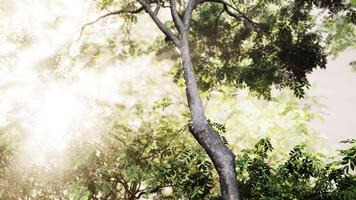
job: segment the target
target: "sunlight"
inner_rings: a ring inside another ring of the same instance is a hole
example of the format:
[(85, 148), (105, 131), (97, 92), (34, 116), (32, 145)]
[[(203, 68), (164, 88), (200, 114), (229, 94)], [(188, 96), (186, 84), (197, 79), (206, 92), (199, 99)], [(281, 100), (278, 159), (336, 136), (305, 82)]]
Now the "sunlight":
[[(123, 62), (119, 62), (104, 54), (99, 58), (95, 59), (95, 66), (88, 66), (88, 61), (94, 56), (89, 53), (82, 53), (82, 47), (86, 44), (95, 45), (103, 45), (117, 32), (121, 22), (115, 18), (108, 19), (87, 28), (83, 36), (85, 43), (77, 39), (82, 25), (97, 18), (103, 13), (94, 12), (96, 8), (93, 2), (85, 0), (72, 1), (68, 0), (39, 1), (4, 0), (0, 6), (0, 16), (7, 16), (0, 19), (0, 26), (8, 28), (0, 30), (0, 95), (0, 128), (12, 127), (22, 140), (17, 157), (22, 166), (29, 166), (33, 163), (43, 166), (52, 161), (57, 161), (62, 158), (69, 158), (72, 154), (71, 148), (73, 143), (92, 140), (97, 140), (99, 133), (104, 132), (111, 128), (105, 120), (114, 113), (117, 105), (131, 107), (139, 102), (145, 102), (151, 104), (160, 97), (163, 90), (148, 90), (147, 82), (143, 81), (142, 73), (163, 85), (168, 80), (155, 78), (160, 72), (168, 71), (169, 66), (159, 66), (160, 71), (147, 68), (152, 63), (152, 55), (143, 56), (138, 59), (128, 59)], [(156, 31), (149, 31), (156, 36), (148, 37), (145, 32), (137, 38), (153, 39), (160, 33)], [(146, 26), (148, 31), (151, 25), (144, 20), (139, 24)], [(113, 29), (104, 28), (108, 25), (118, 27)], [(147, 96), (157, 96), (157, 98), (146, 99)], [(140, 97), (134, 96), (139, 91)]]
[(85, 0), (73, 1), (40, 1), (4, 0), (0, 6), (0, 26), (8, 28), (0, 30), (0, 66), (1, 78), (0, 83), (2, 99), (0, 103), (0, 129), (16, 124), (14, 129), (24, 136), (22, 149), (18, 156), (22, 163), (33, 161), (42, 165), (50, 160), (66, 156), (69, 145), (74, 139), (78, 139), (80, 134), (91, 134), (93, 127), (98, 125), (98, 118), (101, 113), (99, 107), (93, 103), (94, 100), (86, 98), (87, 94), (79, 94), (80, 88), (75, 88), (75, 83), (64, 80), (57, 80), (55, 73), (55, 62), (47, 62), (63, 51), (66, 44), (74, 39), (79, 31), (79, 27), (87, 21), (91, 13), (91, 2)]
[(33, 118), (30, 136), (27, 139), (27, 144), (25, 149), (38, 161), (46, 160), (44, 158), (52, 154), (61, 154), (73, 138), (79, 134), (83, 117), (82, 116), (85, 112), (84, 106), (79, 97), (74, 94), (69, 88), (62, 84), (54, 83), (46, 87), (37, 101), (36, 110), (33, 114)]

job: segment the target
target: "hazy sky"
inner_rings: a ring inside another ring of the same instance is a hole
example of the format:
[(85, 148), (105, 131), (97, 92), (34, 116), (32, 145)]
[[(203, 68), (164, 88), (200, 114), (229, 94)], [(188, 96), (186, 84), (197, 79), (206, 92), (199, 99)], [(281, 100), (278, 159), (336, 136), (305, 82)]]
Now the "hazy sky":
[(355, 137), (356, 135), (356, 72), (353, 72), (351, 66), (348, 65), (352, 60), (356, 60), (356, 49), (349, 49), (342, 53), (334, 59), (329, 56), (329, 62), (326, 70), (316, 70), (310, 77), (310, 82), (316, 86), (311, 89), (310, 94), (317, 97), (320, 103), (326, 107), (322, 108), (324, 121), (314, 121), (312, 125), (318, 132), (327, 136), (330, 142), (337, 143), (342, 140)]

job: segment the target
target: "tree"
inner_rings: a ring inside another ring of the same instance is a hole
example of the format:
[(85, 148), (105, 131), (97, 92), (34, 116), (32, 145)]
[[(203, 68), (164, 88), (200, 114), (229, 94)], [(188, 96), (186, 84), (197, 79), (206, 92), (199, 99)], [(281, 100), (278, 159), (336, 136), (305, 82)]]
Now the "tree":
[[(74, 140), (66, 157), (69, 161), (63, 169), (59, 168), (60, 159), (50, 155), (46, 166), (37, 166), (35, 158), (15, 159), (19, 154), (23, 156), (20, 149), (22, 138), (11, 132), (11, 127), (1, 130), (0, 161), (0, 199), (95, 199), (99, 200), (120, 199), (138, 199), (139, 197), (151, 199), (178, 199), (183, 197), (189, 199), (221, 199), (217, 193), (218, 184), (217, 177), (210, 161), (202, 148), (190, 138), (187, 129), (188, 117), (184, 108), (176, 99), (163, 98), (159, 100), (144, 88), (127, 88), (128, 98), (133, 96), (140, 100), (135, 105), (125, 106), (124, 101), (117, 105), (114, 114), (108, 117), (104, 130), (98, 130), (100, 138), (87, 135), (81, 140)], [(354, 191), (354, 177), (351, 172), (355, 155), (354, 147), (341, 152), (342, 160), (326, 166), (320, 160), (318, 138), (312, 137), (311, 133), (306, 133), (306, 122), (310, 120), (312, 112), (306, 107), (299, 105), (297, 99), (291, 95), (271, 95), (274, 101), (258, 100), (240, 92), (236, 95), (227, 89), (210, 97), (210, 106), (220, 108), (213, 105), (223, 105), (233, 108), (232, 104), (238, 95), (239, 103), (245, 110), (239, 108), (238, 112), (246, 121), (239, 121), (240, 116), (232, 116), (232, 121), (237, 121), (239, 130), (253, 122), (257, 123), (256, 127), (262, 127), (267, 118), (280, 125), (281, 118), (285, 118), (292, 127), (287, 129), (275, 127), (267, 130), (267, 135), (260, 131), (242, 130), (250, 137), (270, 137), (271, 141), (263, 138), (253, 149), (255, 141), (245, 137), (242, 143), (253, 148), (240, 148), (233, 152), (239, 152), (236, 161), (242, 199), (280, 198), (285, 199), (308, 199), (314, 197), (321, 199), (336, 197), (353, 199)], [(275, 157), (290, 151), (282, 147), (292, 137), (293, 145), (313, 140), (308, 146), (314, 146), (312, 150), (296, 147), (290, 156), (284, 155), (282, 160)], [(234, 134), (233, 128), (208, 120), (209, 124), (218, 132), (225, 144), (230, 135)], [(154, 80), (158, 82), (167, 81), (159, 72)], [(229, 140), (228, 147), (235, 147), (235, 141)], [(244, 113), (258, 110), (261, 115)], [(283, 142), (276, 140), (284, 132)], [(157, 84), (147, 80), (146, 85)], [(164, 91), (157, 96), (167, 96)], [(132, 79), (127, 85), (136, 84)], [(354, 141), (350, 139), (350, 144), (354, 146)], [(170, 87), (176, 86), (170, 81)], [(246, 107), (250, 103), (253, 107)], [(314, 187), (316, 180), (318, 185)]]
[[(321, 44), (322, 40), (320, 33), (314, 30), (315, 23), (312, 17), (312, 11), (313, 7), (328, 9), (331, 16), (347, 9), (353, 16), (355, 11), (350, 8), (351, 4), (343, 0), (333, 1), (305, 0), (301, 1), (244, 1), (232, 0), (228, 1), (220, 0), (189, 0), (185, 1), (145, 0), (120, 1), (104, 0), (99, 3), (102, 8), (115, 7), (117, 11), (107, 13), (95, 21), (113, 15), (121, 15), (126, 21), (131, 22), (136, 21), (133, 15), (143, 12), (147, 13), (165, 36), (165, 41), (177, 50), (181, 63), (177, 71), (178, 78), (183, 74), (191, 119), (189, 130), (210, 157), (220, 177), (221, 194), (224, 199), (239, 199), (235, 168), (235, 156), (209, 124), (206, 119), (198, 85), (203, 89), (209, 89), (220, 84), (229, 84), (237, 86), (248, 86), (263, 96), (269, 97), (269, 92), (272, 85), (279, 88), (290, 87), (299, 98), (304, 96), (304, 88), (309, 86), (306, 75), (317, 67), (325, 68), (326, 62), (326, 54)], [(170, 23), (165, 23), (157, 16), (162, 8), (169, 8), (172, 19)]]
[(241, 186), (241, 194), (244, 199), (354, 199), (356, 196), (355, 177), (348, 171), (354, 169), (355, 155), (355, 140), (342, 141), (349, 144), (348, 149), (339, 151), (343, 159), (326, 164), (320, 162), (321, 156), (306, 150), (304, 145), (296, 145), (289, 153), (289, 157), (285, 162), (274, 168), (269, 162), (269, 155), (273, 148), (269, 139), (261, 139), (254, 148), (244, 150), (237, 160), (237, 164), (239, 171), (239, 182)]
[[(356, 20), (356, 16), (355, 12), (350, 12), (342, 15), (327, 19), (324, 22), (325, 31), (329, 34), (327, 41), (329, 51), (332, 55), (337, 56), (341, 52), (350, 47), (355, 49), (356, 43), (356, 25), (355, 27)], [(355, 71), (356, 68), (356, 61), (352, 61), (350, 64)], [(354, 0), (350, 2), (353, 7), (356, 7), (356, 1)]]

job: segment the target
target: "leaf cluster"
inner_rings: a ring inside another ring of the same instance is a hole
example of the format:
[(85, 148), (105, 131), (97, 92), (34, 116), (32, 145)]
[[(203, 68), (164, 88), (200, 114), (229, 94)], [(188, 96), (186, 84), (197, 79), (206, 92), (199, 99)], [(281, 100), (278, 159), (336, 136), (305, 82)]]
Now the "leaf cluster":
[[(351, 5), (343, 1), (287, 1), (279, 0), (263, 1), (257, 0), (253, 1), (233, 0), (229, 1), (244, 17), (232, 16), (225, 12), (224, 6), (218, 3), (205, 3), (198, 6), (192, 18), (190, 36), (191, 54), (200, 88), (204, 91), (214, 89), (224, 84), (240, 87), (248, 87), (262, 96), (270, 99), (271, 87), (281, 88), (288, 87), (292, 89), (297, 97), (303, 97), (305, 88), (309, 88), (309, 83), (306, 77), (316, 68), (325, 68), (327, 54), (324, 40), (321, 34), (316, 28), (316, 16), (312, 13), (315, 8), (328, 10), (327, 19), (331, 19), (343, 12), (347, 12), (348, 19), (352, 20), (355, 13)], [(174, 48), (169, 48), (170, 44), (159, 39), (157, 46), (159, 58), (168, 51), (174, 52)], [(182, 70), (177, 62), (172, 72), (177, 82), (182, 78)]]
[(351, 166), (354, 161), (355, 153), (355, 145), (354, 141), (348, 149), (341, 151), (343, 157), (341, 161), (336, 161), (326, 165), (320, 164), (320, 157), (312, 153), (306, 151), (303, 145), (299, 145), (293, 148), (289, 153), (289, 157), (285, 163), (275, 167), (271, 167), (268, 155), (273, 149), (268, 139), (262, 139), (256, 145), (254, 149), (246, 150), (243, 154), (238, 156), (236, 162), (241, 192), (244, 199), (324, 199), (353, 199), (356, 197), (355, 176), (350, 173), (349, 168), (352, 170)]

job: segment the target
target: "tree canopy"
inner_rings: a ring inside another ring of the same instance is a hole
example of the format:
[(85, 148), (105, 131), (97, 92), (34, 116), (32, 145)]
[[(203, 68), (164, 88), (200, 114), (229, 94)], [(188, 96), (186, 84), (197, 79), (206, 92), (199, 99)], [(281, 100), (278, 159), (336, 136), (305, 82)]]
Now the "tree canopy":
[[(44, 51), (40, 57), (30, 48), (61, 25), (63, 18), (56, 18), (42, 26), (51, 30), (40, 36), (30, 27), (13, 31), (1, 30), (0, 35), (10, 50), (0, 55), (0, 71), (4, 80), (1, 84), (0, 91), (5, 101), (0, 104), (4, 117), (0, 116), (0, 199), (143, 199), (237, 199), (321, 199), (354, 199), (356, 194), (354, 169), (356, 164), (355, 139), (346, 140), (344, 148), (334, 157), (335, 152), (310, 126), (311, 120), (321, 117), (312, 108), (319, 106), (305, 91), (310, 86), (306, 76), (317, 68), (325, 68), (328, 54), (335, 54), (354, 44), (355, 21), (355, 1), (279, 0), (177, 0), (131, 0), (127, 1), (101, 0), (93, 3), (104, 15), (80, 27), (76, 35), (49, 55)], [(11, 27), (0, 19), (0, 26)], [(130, 64), (136, 59), (141, 61), (138, 65)], [(112, 87), (111, 83), (117, 83), (120, 87)], [(0, 14), (6, 10), (0, 5)], [(235, 190), (237, 181), (240, 191)], [(15, 73), (15, 78), (6, 77)], [(36, 100), (27, 102), (30, 97)]]
[[(192, 17), (190, 35), (191, 54), (199, 84), (201, 90), (207, 90), (218, 87), (222, 84), (228, 84), (238, 87), (248, 86), (252, 90), (265, 97), (269, 97), (271, 86), (279, 88), (290, 87), (298, 97), (303, 97), (305, 88), (310, 86), (306, 76), (318, 67), (325, 68), (326, 64), (326, 40), (321, 31), (316, 30), (318, 16), (315, 14), (322, 13), (324, 19), (331, 21), (341, 16), (349, 29), (336, 29), (350, 32), (348, 34), (338, 33), (345, 36), (354, 32), (348, 30), (355, 25), (355, 17), (354, 2), (339, 1), (251, 1), (247, 3), (243, 1), (217, 1), (199, 1)], [(131, 10), (140, 11), (139, 4), (135, 1), (122, 2), (116, 1), (103, 1), (99, 4), (101, 9), (108, 8), (123, 10)], [(168, 55), (168, 59), (177, 58), (174, 47), (165, 38), (160, 38), (154, 46), (159, 55)], [(182, 76), (182, 69), (178, 64), (172, 69), (172, 73), (178, 83)], [(131, 23), (135, 21), (136, 16), (129, 13), (121, 13), (123, 17)], [(349, 41), (340, 42), (340, 39), (330, 40), (340, 45), (352, 45), (352, 34)], [(183, 13), (184, 2), (178, 1), (178, 14), (183, 15), (179, 10)], [(339, 37), (334, 33), (330, 32), (329, 39)], [(162, 7), (169, 6), (168, 2), (161, 1)], [(174, 22), (167, 22), (167, 27), (174, 27)], [(343, 48), (332, 45), (334, 49)]]

